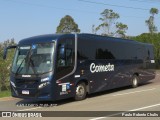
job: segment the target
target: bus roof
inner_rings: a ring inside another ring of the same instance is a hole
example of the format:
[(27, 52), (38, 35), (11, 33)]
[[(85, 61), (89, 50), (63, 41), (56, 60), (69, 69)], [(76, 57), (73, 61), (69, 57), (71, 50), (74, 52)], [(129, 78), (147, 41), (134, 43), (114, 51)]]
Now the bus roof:
[[(55, 41), (59, 39), (59, 38), (68, 37), (74, 37), (75, 34), (47, 34), (45, 35), (40, 35), (27, 38), (20, 40), (18, 44), (20, 45), (29, 44), (41, 43), (46, 42), (52, 42), (53, 40)], [(90, 38), (88, 39), (93, 41), (93, 42), (101, 39), (102, 40), (106, 40), (116, 42), (121, 42), (132, 43), (130, 42), (137, 44), (151, 45), (152, 44), (143, 43), (133, 40), (119, 38), (102, 36), (93, 34), (80, 33), (82, 34), (77, 34), (78, 36), (78, 38)], [(107, 38), (109, 39), (106, 39)]]
[(84, 33), (86, 34), (79, 34), (79, 36), (77, 37), (88, 38), (93, 41), (96, 40), (94, 41), (101, 40), (107, 40), (113, 42), (120, 42), (131, 43), (136, 44), (147, 45), (151, 45), (153, 44), (139, 42), (134, 40), (127, 39), (123, 38), (118, 38), (114, 37), (104, 36), (92, 34), (88, 34)]
[(18, 44), (20, 45), (29, 44), (41, 43), (46, 42), (52, 42), (54, 40), (55, 41), (60, 38), (62, 37), (69, 36), (74, 36), (74, 34), (46, 34), (44, 35), (40, 35), (27, 38), (20, 40)]

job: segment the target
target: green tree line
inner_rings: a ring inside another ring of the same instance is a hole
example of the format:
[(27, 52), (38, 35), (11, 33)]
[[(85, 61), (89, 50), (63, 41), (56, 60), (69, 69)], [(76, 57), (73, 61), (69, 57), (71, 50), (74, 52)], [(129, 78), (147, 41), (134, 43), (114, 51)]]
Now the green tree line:
[(10, 50), (8, 53), (7, 58), (6, 60), (3, 60), (3, 52), (4, 48), (10, 45), (15, 45), (15, 43), (14, 39), (10, 39), (12, 40), (7, 40), (2, 43), (0, 43), (0, 92), (5, 90), (9, 90), (10, 89), (9, 84), (9, 79), (10, 69), (12, 62), (12, 61), (14, 54), (14, 50)]

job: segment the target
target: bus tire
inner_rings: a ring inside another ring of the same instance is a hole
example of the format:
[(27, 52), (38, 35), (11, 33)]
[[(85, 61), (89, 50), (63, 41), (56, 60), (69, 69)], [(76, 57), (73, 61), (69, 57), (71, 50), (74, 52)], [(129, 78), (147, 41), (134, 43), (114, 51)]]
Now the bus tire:
[(137, 75), (134, 75), (132, 79), (132, 87), (134, 88), (138, 87), (139, 79)]
[(74, 99), (77, 101), (78, 101), (82, 100), (86, 98), (87, 91), (86, 88), (86, 84), (83, 82), (81, 82), (77, 84), (76, 87), (76, 94)]

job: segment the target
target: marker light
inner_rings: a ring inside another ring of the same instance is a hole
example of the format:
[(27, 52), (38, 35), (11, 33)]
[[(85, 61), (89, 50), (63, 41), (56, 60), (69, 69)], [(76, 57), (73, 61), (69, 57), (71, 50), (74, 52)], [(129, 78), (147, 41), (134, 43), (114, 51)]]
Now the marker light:
[(41, 89), (49, 84), (49, 82), (45, 82), (45, 83), (40, 84), (38, 88)]

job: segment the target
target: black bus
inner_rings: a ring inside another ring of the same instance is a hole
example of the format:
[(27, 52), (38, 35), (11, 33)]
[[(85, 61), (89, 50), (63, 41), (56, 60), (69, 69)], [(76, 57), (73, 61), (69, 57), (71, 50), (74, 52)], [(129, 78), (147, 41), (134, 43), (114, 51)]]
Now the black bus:
[(47, 35), (44, 35), (32, 37), (25, 39), (21, 40), (16, 46), (8, 46), (4, 51), (4, 60), (6, 57), (8, 49), (14, 48), (16, 49), (14, 59), (12, 65), (10, 77), (11, 92), (13, 97), (24, 98), (24, 99), (29, 98), (37, 100), (48, 100), (46, 101), (65, 99), (73, 96), (77, 100), (81, 100), (85, 98), (87, 94), (103, 91), (111, 89), (130, 85), (136, 88), (140, 83), (146, 82), (155, 78), (154, 64), (155, 64), (153, 49), (153, 46), (150, 44), (141, 43), (136, 41), (124, 39), (88, 34), (51, 34)]

